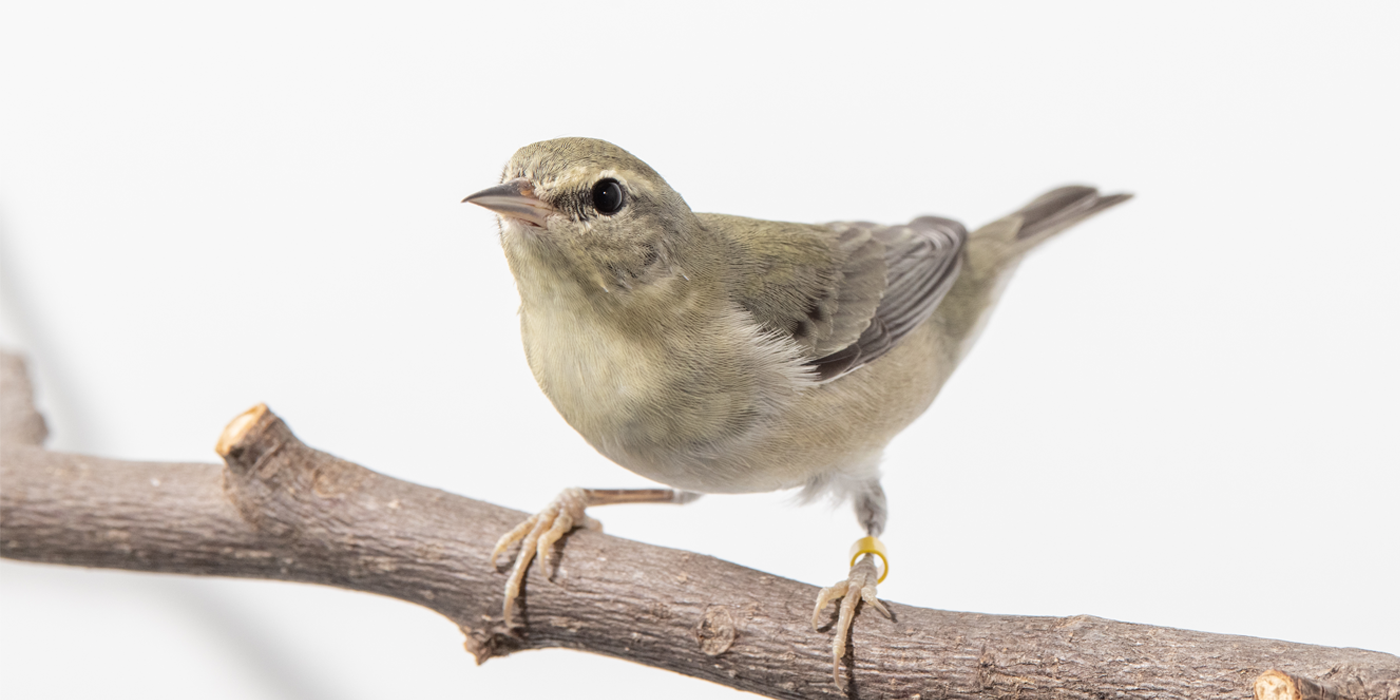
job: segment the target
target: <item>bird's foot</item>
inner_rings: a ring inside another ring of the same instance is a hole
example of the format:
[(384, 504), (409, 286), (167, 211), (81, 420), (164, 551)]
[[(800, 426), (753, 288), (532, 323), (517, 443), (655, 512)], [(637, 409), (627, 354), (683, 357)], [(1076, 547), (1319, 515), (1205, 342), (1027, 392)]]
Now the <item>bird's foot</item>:
[(548, 579), (554, 556), (554, 544), (577, 525), (601, 531), (601, 523), (585, 514), (586, 507), (592, 504), (589, 491), (579, 488), (569, 488), (560, 493), (545, 509), (527, 519), (499, 539), (491, 555), (491, 564), (494, 569), (498, 556), (518, 540), (521, 546), (505, 585), (503, 611), (503, 619), (507, 628), (513, 627), (512, 619), (513, 607), (529, 564), (538, 555)]
[[(893, 619), (892, 614), (877, 597), (877, 584), (888, 572), (888, 565), (885, 557), (883, 544), (873, 537), (860, 539), (853, 548), (853, 562), (847, 579), (824, 589), (819, 593), (813, 615), (812, 623), (814, 629), (820, 629), (822, 613), (830, 603), (839, 599), (838, 616), (835, 626), (832, 650), (833, 654), (833, 679), (836, 684), (843, 687), (840, 676), (841, 659), (845, 655), (848, 638), (858, 602), (862, 600), (882, 613), (885, 617)], [(876, 556), (885, 567), (877, 572)]]
[(503, 609), (503, 619), (507, 628), (513, 627), (512, 616), (514, 604), (520, 593), (525, 574), (532, 560), (538, 555), (545, 572), (545, 577), (549, 579), (554, 557), (554, 544), (572, 529), (579, 526), (601, 531), (601, 523), (585, 514), (585, 509), (591, 506), (626, 503), (688, 503), (699, 497), (698, 493), (665, 489), (622, 489), (618, 490), (570, 488), (560, 493), (545, 509), (527, 519), (499, 539), (490, 557), (493, 568), (498, 557), (515, 542), (520, 541), (521, 546), (506, 582)]

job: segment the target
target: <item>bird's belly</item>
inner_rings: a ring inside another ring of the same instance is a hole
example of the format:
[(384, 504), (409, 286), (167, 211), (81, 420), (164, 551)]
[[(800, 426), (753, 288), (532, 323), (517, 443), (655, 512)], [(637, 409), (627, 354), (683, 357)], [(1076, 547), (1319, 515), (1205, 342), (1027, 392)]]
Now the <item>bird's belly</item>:
[[(802, 483), (800, 478), (756, 463), (752, 456), (777, 417), (810, 381), (792, 349), (754, 343), (755, 336), (736, 324), (715, 324), (711, 329), (690, 323), (688, 333), (649, 333), (597, 327), (600, 322), (580, 313), (547, 315), (522, 311), (522, 327), (529, 363), (539, 384), (568, 423), (606, 457), (643, 476), (685, 490), (734, 493), (769, 491)], [(693, 345), (704, 336), (705, 353), (686, 352), (685, 343)]]

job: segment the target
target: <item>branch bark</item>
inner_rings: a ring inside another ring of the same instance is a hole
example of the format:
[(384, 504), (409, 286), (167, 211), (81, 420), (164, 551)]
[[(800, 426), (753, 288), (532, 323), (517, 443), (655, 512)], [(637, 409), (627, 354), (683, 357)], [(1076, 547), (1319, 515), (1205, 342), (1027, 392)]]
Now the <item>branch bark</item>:
[[(45, 450), (43, 420), (35, 410), (21, 361), (0, 353), (0, 556), (34, 562), (159, 572), (302, 581), (382, 594), (431, 608), (459, 625), (477, 662), (527, 648), (566, 647), (628, 659), (776, 698), (844, 696), (830, 680), (829, 637), (806, 626), (817, 588), (701, 555), (655, 547), (580, 529), (567, 537), (550, 582), (533, 566), (519, 605), (525, 632), (511, 635), (499, 620), (504, 575), (486, 564), (494, 540), (526, 514), (384, 476), (302, 444), (279, 418), (260, 405), (234, 419), (216, 445), (226, 464), (128, 462)], [(868, 616), (855, 627), (843, 668), (850, 698), (1098, 698), (1121, 694), (1144, 698), (1218, 697), (1269, 700), (1400, 700), (1400, 658), (1388, 654), (1131, 624), (1087, 616), (1063, 618), (985, 615), (915, 608), (891, 603), (896, 622)]]

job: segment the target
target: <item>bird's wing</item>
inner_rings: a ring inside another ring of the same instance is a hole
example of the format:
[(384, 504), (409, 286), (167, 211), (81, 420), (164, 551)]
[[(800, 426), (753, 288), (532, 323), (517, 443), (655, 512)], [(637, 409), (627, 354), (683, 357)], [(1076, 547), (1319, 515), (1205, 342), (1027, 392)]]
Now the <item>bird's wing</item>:
[(702, 224), (722, 234), (735, 249), (730, 262), (735, 274), (733, 291), (736, 301), (766, 327), (788, 335), (805, 349), (820, 379), (826, 382), (882, 356), (932, 313), (956, 278), (967, 231), (955, 221), (926, 216), (902, 226), (883, 226), (867, 223), (839, 223), (817, 226), (771, 222), (724, 215), (701, 214)]
[(896, 345), (916, 327), (929, 318), (955, 281), (961, 266), (961, 253), (967, 239), (966, 229), (959, 222), (936, 217), (921, 217), (905, 225), (883, 226), (862, 222), (829, 224), (839, 237), (844, 238), (857, 231), (867, 234), (871, 240), (870, 246), (878, 248), (883, 262), (884, 289), (878, 305), (854, 341), (811, 361), (823, 381), (836, 378), (878, 358)]

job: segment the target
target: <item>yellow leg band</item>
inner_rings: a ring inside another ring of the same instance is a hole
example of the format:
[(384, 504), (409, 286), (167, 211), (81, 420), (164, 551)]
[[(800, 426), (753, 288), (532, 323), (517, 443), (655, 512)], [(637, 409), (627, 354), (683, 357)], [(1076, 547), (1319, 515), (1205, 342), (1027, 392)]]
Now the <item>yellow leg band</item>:
[(879, 539), (873, 536), (867, 536), (856, 541), (851, 548), (851, 561), (849, 565), (853, 566), (863, 554), (875, 554), (881, 561), (883, 569), (876, 583), (882, 583), (888, 575), (889, 567), (886, 547)]

